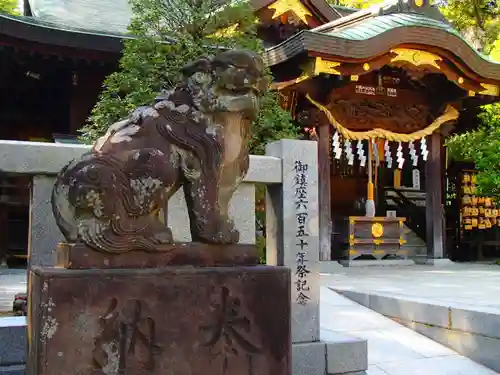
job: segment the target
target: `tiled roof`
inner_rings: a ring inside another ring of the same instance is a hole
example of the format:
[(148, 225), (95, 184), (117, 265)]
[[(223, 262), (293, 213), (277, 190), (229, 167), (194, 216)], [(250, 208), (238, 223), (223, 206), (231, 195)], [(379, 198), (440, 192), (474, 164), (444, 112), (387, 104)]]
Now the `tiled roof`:
[(2, 20), (7, 21), (11, 21), (28, 26), (32, 26), (46, 29), (55, 30), (72, 33), (87, 34), (111, 37), (122, 38), (126, 37), (126, 33), (115, 32), (108, 30), (102, 30), (91, 29), (87, 27), (82, 27), (57, 21), (54, 19), (50, 19), (34, 17), (21, 16), (17, 16), (5, 14), (0, 14), (0, 25), (2, 24)]
[(131, 8), (127, 0), (37, 0), (29, 0), (29, 4), (33, 15), (34, 22), (47, 23), (56, 27), (63, 27), (80, 31), (86, 31), (96, 34), (111, 34), (120, 35), (125, 34), (132, 14)]
[(327, 33), (342, 38), (356, 40), (368, 39), (395, 28), (402, 27), (408, 27), (417, 26), (434, 28), (443, 30), (458, 36), (461, 35), (448, 24), (429, 18), (419, 14), (414, 14), (396, 13), (394, 14), (384, 15), (371, 18), (364, 20), (352, 25), (347, 25)]
[(450, 24), (416, 13), (391, 13), (393, 14), (382, 15), (362, 20), (353, 24), (347, 24), (325, 33), (339, 38), (349, 40), (368, 40), (389, 31), (400, 28), (422, 27), (423, 28), (440, 30), (459, 38), (478, 54), (482, 58), (486, 60), (491, 61), (488, 57), (479, 52), (456, 30)]

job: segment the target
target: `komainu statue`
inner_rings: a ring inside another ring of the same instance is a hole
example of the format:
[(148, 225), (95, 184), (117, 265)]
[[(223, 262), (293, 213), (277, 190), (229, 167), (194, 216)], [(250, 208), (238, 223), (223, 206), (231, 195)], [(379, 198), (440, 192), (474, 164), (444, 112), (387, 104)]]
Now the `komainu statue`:
[(163, 92), (154, 105), (137, 108), (128, 118), (112, 125), (104, 136), (97, 140), (90, 152), (79, 159), (71, 162), (63, 169), (57, 179), (53, 190), (52, 203), (55, 220), (69, 243), (81, 242), (101, 252), (120, 253), (132, 250), (161, 251), (173, 242), (171, 230), (159, 220), (158, 212), (165, 207), (170, 197), (182, 186), (187, 205), (192, 241), (211, 244), (233, 244), (239, 242), (239, 234), (228, 215), (229, 201), (248, 170), (249, 162), (248, 142), (252, 123), (258, 113), (260, 96), (267, 87), (262, 59), (252, 52), (234, 50), (223, 52), (211, 59), (204, 57), (182, 69), (182, 79), (173, 90)]

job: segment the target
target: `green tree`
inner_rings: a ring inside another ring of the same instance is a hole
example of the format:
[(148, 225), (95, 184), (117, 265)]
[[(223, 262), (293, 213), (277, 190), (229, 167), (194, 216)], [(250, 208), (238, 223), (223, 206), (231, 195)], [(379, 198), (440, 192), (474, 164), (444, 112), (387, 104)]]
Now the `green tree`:
[(329, 2), (333, 5), (338, 5), (348, 7), (357, 8), (362, 9), (370, 7), (377, 4), (382, 4), (386, 0), (330, 0)]
[(452, 157), (457, 160), (473, 162), (479, 172), (477, 177), (479, 190), (484, 195), (493, 197), (500, 202), (500, 103), (483, 106), (483, 110), (479, 115), (479, 129), (472, 131), (454, 135), (447, 140), (448, 151)]
[[(87, 124), (81, 130), (82, 138), (90, 143), (104, 133), (110, 125), (124, 117), (135, 107), (152, 102), (156, 94), (163, 88), (170, 88), (177, 81), (180, 68), (189, 62), (203, 55), (213, 55), (218, 48), (245, 48), (260, 52), (264, 51), (262, 45), (256, 34), (257, 20), (248, 2), (234, 2), (226, 6), (215, 6), (213, 0), (131, 0), (133, 16), (128, 32), (136, 37), (125, 41), (119, 70), (106, 78), (103, 91), (98, 102), (94, 108)], [(289, 113), (280, 108), (276, 92), (269, 92), (262, 98), (262, 108), (253, 128), (250, 149), (252, 153), (263, 154), (265, 143), (275, 139), (297, 137), (298, 131)]]
[[(485, 105), (478, 117), (478, 129), (466, 133), (454, 135), (448, 138), (446, 143), (450, 154), (454, 159), (459, 160), (473, 162), (478, 170), (478, 188), (484, 194), (500, 201), (500, 104)], [(443, 13), (471, 44), (481, 52), (488, 55), (493, 60), (500, 62), (500, 2), (483, 0), (449, 0), (440, 2)]]
[(500, 1), (496, 0), (440, 0), (435, 3), (439, 5), (442, 13), (452, 24), (476, 49), (486, 54), (490, 54), (495, 46), (495, 42), (500, 38)]
[(18, 7), (18, 1), (16, 0), (0, 0), (0, 13), (5, 13), (12, 14), (16, 15), (19, 14)]

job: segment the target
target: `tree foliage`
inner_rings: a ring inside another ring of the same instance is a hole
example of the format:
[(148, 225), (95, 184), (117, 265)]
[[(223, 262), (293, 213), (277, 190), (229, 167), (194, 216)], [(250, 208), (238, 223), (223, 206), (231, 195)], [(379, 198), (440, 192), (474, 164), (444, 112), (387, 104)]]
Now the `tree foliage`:
[(18, 1), (16, 0), (0, 0), (0, 13), (5, 13), (12, 14), (16, 15), (19, 14), (18, 7)]
[[(447, 141), (448, 150), (453, 159), (473, 162), (478, 170), (478, 188), (485, 195), (500, 199), (500, 104), (485, 105), (478, 117), (478, 129), (462, 134), (453, 135)], [(442, 12), (473, 46), (483, 53), (488, 55), (493, 60), (500, 62), (500, 2), (484, 0), (449, 0), (441, 2)]]
[(459, 160), (473, 162), (479, 172), (477, 177), (479, 190), (484, 195), (493, 197), (500, 202), (500, 103), (485, 106), (479, 117), (480, 124), (478, 129), (466, 133), (454, 135), (447, 140), (448, 151), (453, 158)]
[[(91, 142), (104, 133), (110, 125), (124, 117), (135, 107), (152, 102), (156, 94), (163, 89), (172, 87), (177, 80), (181, 67), (201, 56), (214, 55), (219, 48), (245, 48), (260, 52), (264, 50), (256, 34), (256, 19), (248, 2), (234, 2), (230, 5), (222, 7), (215, 5), (212, 0), (131, 0), (133, 11), (133, 17), (129, 30), (135, 38), (126, 40), (120, 64), (120, 69), (106, 78), (103, 91), (98, 102), (94, 108), (87, 124), (81, 129), (82, 137), (86, 142)], [(265, 143), (272, 140), (286, 137), (295, 139), (298, 130), (292, 121), (290, 114), (279, 106), (277, 94), (269, 91), (262, 99), (262, 108), (253, 128), (250, 149), (252, 153), (263, 153)]]
[(330, 0), (329, 2), (333, 5), (337, 5), (361, 9), (368, 8), (374, 5), (378, 4), (382, 4), (385, 0)]
[(500, 36), (500, 2), (497, 0), (441, 0), (437, 2), (443, 14), (453, 25), (457, 30), (461, 32), (468, 41), (478, 50), (486, 54), (490, 54), (494, 48), (496, 42)]

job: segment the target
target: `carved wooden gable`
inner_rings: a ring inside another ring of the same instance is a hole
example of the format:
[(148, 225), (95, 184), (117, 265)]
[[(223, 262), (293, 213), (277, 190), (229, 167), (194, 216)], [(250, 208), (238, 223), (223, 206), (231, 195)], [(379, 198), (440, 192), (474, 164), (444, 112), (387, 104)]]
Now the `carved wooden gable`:
[(340, 88), (333, 90), (329, 96), (327, 108), (332, 112), (338, 122), (348, 129), (358, 131), (364, 131), (376, 128), (380, 128), (400, 133), (410, 133), (424, 128), (428, 125), (429, 115), (429, 104), (423, 92), (412, 87), (406, 78), (399, 75), (387, 75), (374, 73), (359, 77), (358, 81), (354, 81)]

